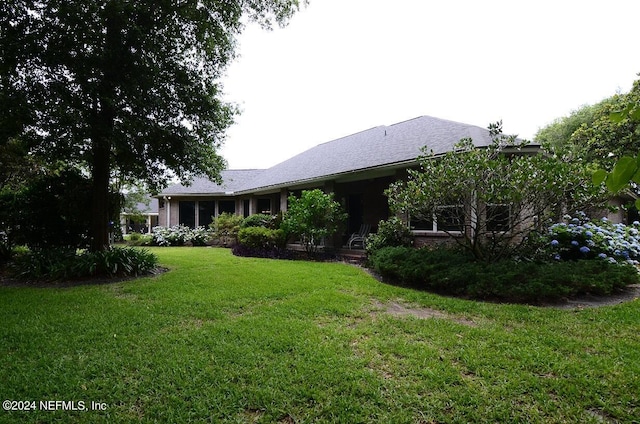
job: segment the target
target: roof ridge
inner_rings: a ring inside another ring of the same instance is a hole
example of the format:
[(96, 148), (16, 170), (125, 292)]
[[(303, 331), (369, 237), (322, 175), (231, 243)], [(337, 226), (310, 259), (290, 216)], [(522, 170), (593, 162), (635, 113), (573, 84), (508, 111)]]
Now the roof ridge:
[(448, 119), (436, 117), (429, 115), (420, 115), (420, 116), (409, 119), (388, 125), (391, 127), (403, 124), (421, 119), (426, 118), (439, 121), (453, 123), (453, 124), (479, 128), (487, 131), (487, 128), (476, 125)]
[(371, 127), (367, 129), (363, 130), (334, 139), (321, 143), (317, 144), (315, 147), (334, 142), (347, 138), (373, 130), (379, 128), (386, 128), (386, 126), (384, 125), (376, 125), (378, 126)]

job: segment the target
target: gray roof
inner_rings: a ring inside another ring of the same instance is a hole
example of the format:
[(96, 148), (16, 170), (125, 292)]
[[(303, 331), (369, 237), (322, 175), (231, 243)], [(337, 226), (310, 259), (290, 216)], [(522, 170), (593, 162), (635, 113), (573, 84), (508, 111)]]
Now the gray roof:
[(415, 162), (421, 151), (422, 146), (426, 146), (437, 154), (452, 150), (454, 145), (463, 138), (470, 137), (477, 146), (488, 146), (492, 141), (488, 130), (479, 127), (431, 117), (424, 116), (388, 126), (379, 126), (319, 145), (264, 171), (253, 183), (251, 189), (258, 189), (319, 179), (396, 164)]
[(252, 169), (248, 170), (223, 170), (221, 173), (223, 183), (221, 185), (202, 177), (194, 178), (193, 182), (187, 186), (180, 184), (175, 184), (168, 187), (160, 193), (160, 196), (175, 195), (188, 195), (213, 194), (218, 195), (231, 194), (241, 190), (250, 185), (250, 182), (254, 180), (256, 176), (260, 175), (265, 170)]
[(321, 181), (340, 175), (396, 165), (413, 165), (421, 152), (421, 148), (425, 146), (436, 154), (441, 154), (453, 149), (454, 145), (463, 138), (471, 138), (477, 147), (488, 146), (492, 140), (488, 130), (480, 127), (427, 116), (422, 116), (417, 118), (387, 126), (380, 126), (321, 144), (265, 170), (227, 170), (222, 173), (224, 184), (220, 186), (206, 179), (196, 179), (189, 188), (179, 184), (168, 188), (160, 195), (179, 194), (218, 194), (232, 192), (248, 192), (314, 181)]

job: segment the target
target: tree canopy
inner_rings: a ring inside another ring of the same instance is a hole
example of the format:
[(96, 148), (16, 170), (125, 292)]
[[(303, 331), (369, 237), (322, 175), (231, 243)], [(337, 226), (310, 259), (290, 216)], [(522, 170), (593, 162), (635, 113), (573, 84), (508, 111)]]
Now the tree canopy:
[(63, 0), (10, 0), (0, 3), (0, 53), (3, 59), (0, 69), (0, 147), (19, 137), (30, 155), (40, 156), (51, 162), (62, 160), (68, 165), (82, 169), (91, 175), (93, 197), (92, 206), (91, 247), (95, 250), (104, 249), (108, 243), (109, 184), (113, 177), (129, 180), (143, 180), (153, 189), (161, 188), (174, 174), (186, 182), (196, 175), (204, 175), (216, 180), (225, 163), (217, 153), (236, 112), (235, 107), (223, 101), (220, 78), (235, 55), (236, 37), (242, 30), (246, 17), (268, 27), (276, 23), (283, 24), (299, 8), (299, 0), (228, 1), (198, 0), (85, 1)]
[(588, 163), (605, 168), (611, 168), (616, 160), (626, 155), (635, 156), (640, 149), (640, 119), (636, 119), (640, 102), (640, 79), (633, 83), (632, 89), (627, 93), (614, 95), (594, 105), (586, 105), (575, 111), (568, 116), (558, 119), (551, 124), (539, 130), (535, 138), (536, 142), (547, 144), (556, 150), (580, 158)]

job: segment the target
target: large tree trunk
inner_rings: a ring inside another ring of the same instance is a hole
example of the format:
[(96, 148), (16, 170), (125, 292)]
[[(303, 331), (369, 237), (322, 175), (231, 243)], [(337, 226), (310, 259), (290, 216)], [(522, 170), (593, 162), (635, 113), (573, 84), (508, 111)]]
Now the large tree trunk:
[(111, 2), (106, 5), (104, 62), (102, 65), (104, 70), (104, 76), (99, 88), (91, 124), (91, 141), (92, 145), (91, 160), (93, 185), (92, 204), (91, 240), (90, 247), (91, 251), (102, 251), (108, 249), (110, 242), (109, 238), (110, 220), (110, 194), (109, 190), (111, 171), (111, 146), (114, 128), (115, 113), (113, 103), (116, 96), (116, 84), (118, 72), (118, 56), (121, 46), (121, 36), (122, 23), (115, 3)]
[(103, 136), (97, 136), (93, 141), (92, 158), (92, 203), (91, 208), (92, 212), (91, 225), (91, 240), (90, 247), (91, 251), (102, 251), (108, 249), (109, 245), (110, 213), (110, 195), (109, 191), (110, 171), (110, 141)]

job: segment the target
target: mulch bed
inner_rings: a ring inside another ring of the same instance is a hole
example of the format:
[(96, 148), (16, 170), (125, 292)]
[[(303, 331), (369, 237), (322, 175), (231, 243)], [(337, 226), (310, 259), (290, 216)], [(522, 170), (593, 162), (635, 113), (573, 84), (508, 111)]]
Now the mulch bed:
[(98, 285), (111, 284), (146, 277), (158, 275), (168, 271), (169, 268), (157, 267), (148, 273), (136, 276), (116, 276), (112, 277), (106, 276), (96, 276), (62, 281), (58, 280), (26, 280), (14, 278), (10, 276), (5, 272), (0, 272), (0, 287), (17, 287), (40, 288), (65, 288), (90, 285)]

